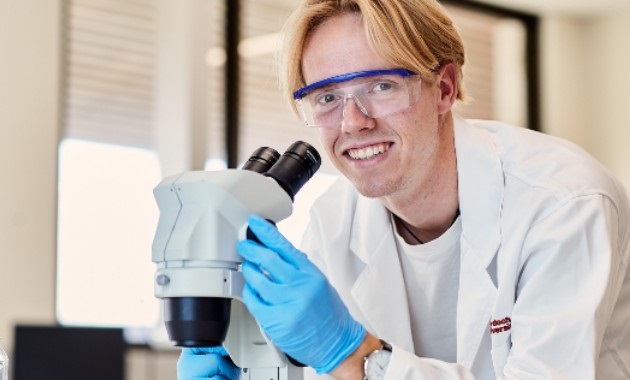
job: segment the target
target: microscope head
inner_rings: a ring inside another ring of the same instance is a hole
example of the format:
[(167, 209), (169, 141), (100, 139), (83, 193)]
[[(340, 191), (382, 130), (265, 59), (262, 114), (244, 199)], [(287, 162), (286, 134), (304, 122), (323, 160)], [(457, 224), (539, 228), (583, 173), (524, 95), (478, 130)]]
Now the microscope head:
[(210, 172), (188, 172), (166, 178), (153, 190), (160, 212), (160, 216), (153, 244), (153, 260), (158, 266), (155, 278), (155, 296), (163, 300), (165, 323), (170, 340), (176, 345), (189, 347), (221, 345), (225, 341), (230, 323), (232, 299), (242, 301), (241, 296), (244, 281), (239, 271), (241, 259), (236, 250), (237, 242), (246, 236), (248, 216), (256, 214), (275, 223), (289, 216), (292, 211), (292, 203), (295, 195), (320, 167), (322, 161), (317, 151), (307, 143), (298, 141), (290, 146), (282, 156), (274, 150), (266, 147), (260, 148), (252, 154), (241, 170), (232, 169)]

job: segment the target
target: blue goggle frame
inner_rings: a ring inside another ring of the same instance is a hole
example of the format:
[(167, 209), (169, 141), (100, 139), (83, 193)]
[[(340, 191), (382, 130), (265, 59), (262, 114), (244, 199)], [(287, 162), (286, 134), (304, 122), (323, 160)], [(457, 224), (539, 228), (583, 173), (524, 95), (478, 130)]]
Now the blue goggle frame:
[(415, 72), (405, 69), (400, 68), (396, 69), (385, 69), (362, 71), (355, 72), (338, 75), (315, 82), (300, 89), (294, 92), (293, 96), (295, 100), (300, 100), (312, 90), (332, 84), (346, 82), (357, 78), (382, 75), (398, 75), (402, 77), (407, 77), (417, 75)]

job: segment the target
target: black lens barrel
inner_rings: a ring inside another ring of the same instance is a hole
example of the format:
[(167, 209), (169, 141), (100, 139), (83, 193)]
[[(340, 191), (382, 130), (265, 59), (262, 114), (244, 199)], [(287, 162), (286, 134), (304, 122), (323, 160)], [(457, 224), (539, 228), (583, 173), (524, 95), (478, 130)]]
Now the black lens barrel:
[(174, 298), (164, 298), (164, 314), (165, 324), (169, 338), (176, 346), (191, 347), (221, 346), (225, 339), (230, 322), (231, 298), (207, 297), (176, 297)]

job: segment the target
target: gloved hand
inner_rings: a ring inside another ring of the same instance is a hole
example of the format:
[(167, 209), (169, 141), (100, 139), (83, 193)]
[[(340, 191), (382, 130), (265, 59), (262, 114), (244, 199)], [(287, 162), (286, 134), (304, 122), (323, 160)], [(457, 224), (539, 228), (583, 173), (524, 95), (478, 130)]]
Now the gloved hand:
[(239, 379), (240, 373), (240, 369), (231, 362), (225, 349), (221, 346), (218, 347), (184, 348), (183, 347), (177, 364), (177, 376), (178, 380), (197, 380), (204, 379), (227, 380), (235, 380)]
[(246, 282), (243, 292), (243, 299), (248, 309), (274, 344), (285, 353), (300, 362), (312, 367), (319, 373), (327, 373), (333, 370), (361, 344), (366, 335), (364, 327), (353, 319), (337, 292), (314, 264), (309, 261), (305, 254), (296, 249), (272, 224), (257, 216), (252, 216), (249, 220), (249, 227), (264, 246), (251, 240), (242, 240), (237, 247), (238, 251), (245, 260), (242, 265), (242, 272)]

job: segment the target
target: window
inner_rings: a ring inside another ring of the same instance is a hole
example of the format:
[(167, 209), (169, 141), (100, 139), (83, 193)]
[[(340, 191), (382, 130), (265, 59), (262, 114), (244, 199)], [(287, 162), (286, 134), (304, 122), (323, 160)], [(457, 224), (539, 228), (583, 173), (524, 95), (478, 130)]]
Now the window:
[(157, 221), (157, 212), (151, 191), (161, 178), (159, 159), (152, 148), (153, 84), (155, 10), (152, 0), (115, 1), (71, 0), (65, 3), (65, 58), (63, 139), (59, 146), (58, 229), (56, 309), (59, 322), (70, 325), (133, 326), (153, 326), (158, 318), (158, 303), (153, 296), (152, 282), (154, 267), (151, 262), (151, 243)]
[(157, 320), (158, 304), (153, 296), (153, 276), (155, 269), (150, 260), (151, 243), (158, 215), (151, 194), (152, 188), (161, 180), (157, 156), (149, 150), (69, 139), (61, 143), (59, 163), (59, 209), (57, 309), (60, 323), (74, 325), (114, 325), (153, 326)]

